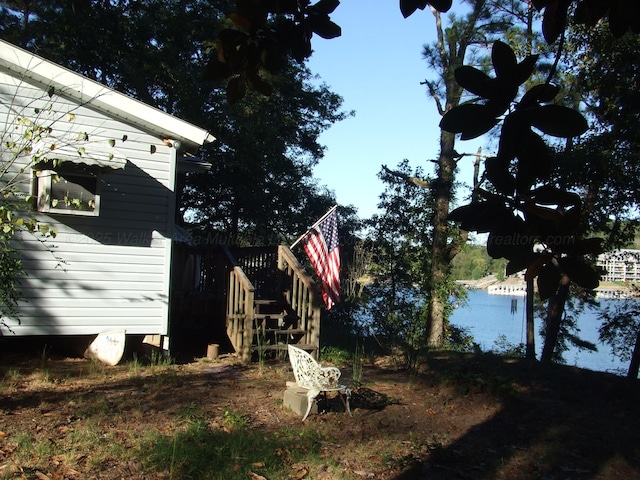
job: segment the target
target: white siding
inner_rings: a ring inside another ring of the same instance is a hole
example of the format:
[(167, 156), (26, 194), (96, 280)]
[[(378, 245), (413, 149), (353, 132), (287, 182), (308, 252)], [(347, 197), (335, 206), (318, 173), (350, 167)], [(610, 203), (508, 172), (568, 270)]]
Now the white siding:
[[(46, 223), (57, 231), (57, 236), (42, 244), (29, 234), (19, 244), (28, 276), (23, 280), (22, 291), (26, 297), (20, 308), (21, 320), (6, 321), (16, 335), (93, 334), (122, 327), (130, 334), (166, 334), (168, 319), (169, 265), (174, 214), (174, 168), (171, 149), (162, 139), (85, 106), (79, 106), (55, 95), (50, 99), (45, 90), (0, 73), (0, 131), (8, 132), (15, 125), (15, 115), (39, 117), (39, 123), (50, 122), (53, 136), (78, 139), (78, 133), (85, 132), (90, 136), (86, 148), (89, 155), (91, 144), (98, 143), (108, 146), (109, 140), (115, 140), (115, 148), (127, 158), (126, 168), (102, 176), (100, 186), (100, 213), (97, 217), (55, 214), (38, 216), (39, 221)], [(21, 189), (28, 194), (31, 187), (30, 170), (22, 175)], [(52, 103), (51, 113), (42, 113)]]

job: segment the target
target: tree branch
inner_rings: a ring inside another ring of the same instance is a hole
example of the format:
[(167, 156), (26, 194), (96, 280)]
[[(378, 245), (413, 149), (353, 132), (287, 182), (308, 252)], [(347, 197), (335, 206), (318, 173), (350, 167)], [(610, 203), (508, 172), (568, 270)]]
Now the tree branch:
[(427, 80), (423, 80), (425, 81), (419, 83), (422, 85), (426, 85), (429, 91), (430, 96), (432, 97), (436, 105), (436, 107), (440, 115), (442, 116), (446, 113), (443, 106), (440, 98), (439, 98), (436, 86), (434, 82)]
[(416, 177), (405, 174), (401, 172), (390, 169), (384, 165), (382, 165), (383, 170), (388, 174), (404, 180), (407, 182), (422, 188), (430, 188), (430, 182), (426, 180)]

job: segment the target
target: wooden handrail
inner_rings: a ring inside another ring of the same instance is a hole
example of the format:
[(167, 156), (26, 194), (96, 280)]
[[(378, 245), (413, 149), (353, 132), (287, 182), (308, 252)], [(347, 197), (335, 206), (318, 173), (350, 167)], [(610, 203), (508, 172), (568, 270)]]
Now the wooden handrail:
[(223, 246), (223, 251), (229, 267), (229, 281), (227, 295), (227, 310), (226, 314), (227, 326), (227, 334), (239, 356), (246, 362), (250, 360), (250, 352), (252, 340), (253, 320), (255, 288), (235, 259), (228, 248)]
[(319, 347), (320, 322), (322, 313), (322, 304), (320, 292), (317, 284), (300, 263), (287, 246), (280, 245), (278, 248), (278, 268), (285, 273), (290, 279), (290, 287), (285, 294), (287, 300), (297, 315), (300, 320), (300, 328), (306, 331), (304, 339), (305, 344), (317, 347), (312, 353), (317, 360)]

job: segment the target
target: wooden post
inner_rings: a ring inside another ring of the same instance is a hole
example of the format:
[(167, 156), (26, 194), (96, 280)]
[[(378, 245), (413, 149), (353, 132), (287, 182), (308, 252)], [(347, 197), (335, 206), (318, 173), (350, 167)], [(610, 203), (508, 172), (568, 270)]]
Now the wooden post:
[(209, 344), (207, 348), (207, 358), (211, 360), (215, 360), (218, 359), (219, 353), (219, 344)]

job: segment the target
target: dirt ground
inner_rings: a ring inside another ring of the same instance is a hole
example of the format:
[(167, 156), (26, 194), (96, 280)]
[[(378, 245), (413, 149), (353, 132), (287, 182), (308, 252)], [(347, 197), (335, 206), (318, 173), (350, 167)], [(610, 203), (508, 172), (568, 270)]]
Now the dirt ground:
[[(166, 472), (155, 472), (133, 459), (122, 460), (117, 453), (86, 451), (75, 437), (91, 421), (100, 426), (98, 434), (114, 445), (137, 448), (136, 441), (150, 431), (171, 432), (178, 413), (195, 407), (215, 422), (231, 412), (244, 418), (249, 428), (262, 432), (266, 438), (284, 428), (314, 429), (322, 440), (322, 455), (328, 463), (319, 465), (290, 465), (282, 478), (355, 479), (640, 479), (640, 389), (622, 378), (563, 366), (544, 368), (497, 357), (445, 353), (432, 355), (423, 373), (413, 377), (387, 359), (364, 365), (361, 388), (354, 388), (352, 419), (342, 410), (337, 399), (331, 399), (302, 425), (300, 416), (281, 406), (286, 381), (294, 379), (288, 363), (243, 366), (229, 358), (216, 361), (201, 360), (177, 365), (143, 368), (131, 363), (109, 368), (80, 358), (56, 357), (27, 358), (5, 355), (0, 368), (0, 478), (67, 479), (142, 479), (169, 478)], [(350, 383), (351, 370), (343, 365), (343, 381)], [(25, 437), (35, 448), (25, 456)]]

